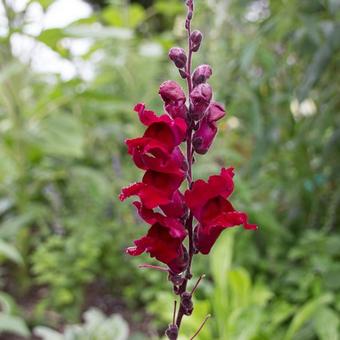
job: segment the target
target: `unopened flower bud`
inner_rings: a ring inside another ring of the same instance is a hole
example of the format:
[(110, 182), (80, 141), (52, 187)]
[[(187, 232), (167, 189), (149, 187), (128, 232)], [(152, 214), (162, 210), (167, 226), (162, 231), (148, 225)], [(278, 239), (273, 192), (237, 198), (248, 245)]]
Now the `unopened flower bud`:
[(211, 65), (204, 64), (199, 66), (195, 69), (195, 70), (192, 77), (194, 87), (202, 83), (204, 83), (209, 79), (212, 74), (212, 70), (210, 66)]
[(191, 45), (191, 49), (193, 52), (197, 52), (201, 44), (202, 38), (203, 36), (201, 32), (197, 30), (195, 30), (191, 33), (190, 37)]
[(169, 80), (162, 83), (159, 90), (159, 93), (163, 100), (165, 104), (165, 109), (171, 117), (175, 118), (179, 117), (185, 119), (187, 114), (187, 108), (185, 104), (186, 100), (185, 94), (183, 90), (179, 84), (171, 80)]
[(182, 275), (181, 274), (177, 274), (170, 271), (169, 272), (168, 278), (171, 283), (172, 281), (172, 284), (176, 286), (180, 286), (183, 283), (184, 279)]
[(167, 80), (161, 84), (159, 89), (159, 93), (165, 103), (166, 104), (167, 104), (175, 102), (179, 102), (184, 103), (186, 100), (185, 94), (183, 90), (180, 85), (176, 82), (171, 80)]
[(224, 108), (222, 104), (215, 102), (211, 102), (207, 112), (207, 115), (209, 122), (215, 122), (219, 120), (224, 117), (226, 113)]
[(194, 132), (193, 139), (193, 147), (196, 153), (201, 154), (205, 154), (209, 149), (215, 137), (217, 132), (217, 128), (216, 121), (222, 118), (225, 114), (225, 112), (222, 105), (214, 102), (215, 103), (211, 103), (204, 118), (201, 121), (198, 130)]
[(185, 316), (186, 315), (191, 315), (193, 311), (193, 307), (192, 296), (189, 292), (183, 292), (181, 295), (181, 304), (183, 308)]
[(194, 88), (190, 95), (190, 114), (192, 119), (196, 120), (200, 120), (204, 115), (210, 103), (212, 96), (212, 90), (210, 85), (206, 83), (203, 83)]
[(177, 68), (182, 68), (186, 65), (187, 57), (185, 53), (184, 49), (183, 49), (179, 47), (174, 47), (170, 49), (169, 54), (169, 58), (173, 61)]
[(176, 325), (172, 324), (170, 324), (165, 333), (165, 334), (168, 338), (170, 340), (176, 340), (178, 337), (178, 327)]

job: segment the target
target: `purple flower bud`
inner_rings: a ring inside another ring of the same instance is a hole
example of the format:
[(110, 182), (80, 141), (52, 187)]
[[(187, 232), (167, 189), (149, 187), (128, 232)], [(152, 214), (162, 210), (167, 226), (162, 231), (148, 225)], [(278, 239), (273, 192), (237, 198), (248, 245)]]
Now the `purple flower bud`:
[(191, 49), (193, 52), (197, 52), (201, 44), (201, 43), (203, 36), (201, 32), (197, 30), (195, 30), (191, 33), (190, 37), (191, 45)]
[(181, 69), (182, 68), (186, 65), (187, 57), (185, 53), (184, 49), (183, 49), (179, 47), (174, 47), (170, 49), (169, 54), (169, 58), (175, 63), (176, 67)]
[(176, 325), (172, 324), (170, 324), (165, 333), (165, 334), (168, 338), (170, 340), (176, 340), (178, 337), (178, 327)]
[(208, 109), (207, 116), (209, 122), (215, 122), (219, 120), (224, 117), (226, 113), (224, 108), (222, 104), (215, 102), (211, 102), (211, 103)]
[(166, 105), (167, 104), (168, 104), (176, 102), (185, 103), (186, 99), (185, 94), (183, 90), (180, 85), (176, 82), (171, 80), (167, 80), (161, 84), (159, 89), (159, 93)]
[(192, 295), (188, 292), (183, 292), (181, 295), (181, 305), (183, 308), (185, 316), (186, 315), (191, 315), (193, 311)]
[(211, 69), (210, 65), (204, 64), (199, 66), (195, 69), (195, 70), (192, 77), (194, 87), (202, 83), (204, 83), (209, 79), (212, 74), (212, 67)]
[(217, 128), (216, 121), (222, 118), (225, 114), (225, 112), (222, 105), (218, 103), (214, 102), (210, 104), (210, 105), (205, 116), (200, 123), (198, 130), (194, 132), (193, 141), (193, 146), (195, 151), (199, 154), (205, 154), (209, 149), (215, 137), (217, 132)]
[(212, 90), (210, 85), (206, 83), (203, 83), (194, 88), (190, 95), (190, 114), (192, 119), (196, 120), (200, 120), (204, 115), (210, 103), (212, 96)]
[(185, 94), (183, 90), (179, 84), (174, 81), (169, 80), (162, 83), (159, 90), (159, 93), (163, 100), (165, 104), (165, 109), (169, 114), (173, 118), (179, 117), (185, 119), (187, 114), (187, 108), (185, 104), (186, 100)]

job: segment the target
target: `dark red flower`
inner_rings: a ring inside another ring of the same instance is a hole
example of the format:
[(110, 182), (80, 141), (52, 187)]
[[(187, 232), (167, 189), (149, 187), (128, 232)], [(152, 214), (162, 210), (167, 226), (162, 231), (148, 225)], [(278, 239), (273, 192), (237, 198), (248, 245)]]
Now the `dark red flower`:
[(184, 119), (178, 118), (173, 119), (166, 114), (158, 116), (152, 111), (145, 109), (145, 105), (142, 103), (140, 103), (135, 106), (134, 110), (138, 113), (141, 122), (148, 127), (144, 133), (143, 137), (150, 138), (158, 140), (162, 143), (167, 146), (171, 149), (183, 142), (186, 136), (187, 125)]
[(186, 131), (186, 125), (185, 121), (179, 118), (173, 119), (166, 115), (158, 117), (151, 111), (145, 110), (144, 104), (138, 104), (135, 109), (139, 114), (140, 119), (147, 127), (143, 137), (127, 140), (128, 151), (132, 156), (135, 163), (138, 167), (144, 170), (152, 170), (170, 173), (183, 173), (186, 169), (186, 163), (185, 158), (178, 146), (182, 142), (185, 137)]
[(147, 234), (138, 240), (134, 241), (135, 246), (127, 248), (126, 252), (130, 255), (135, 256), (141, 255), (144, 252), (149, 253), (151, 257), (155, 257), (157, 260), (167, 264), (171, 271), (175, 273), (181, 273), (185, 268), (187, 264), (187, 256), (186, 251), (182, 244), (186, 234), (183, 224), (181, 230), (174, 230), (173, 225), (163, 224), (161, 222), (157, 222), (152, 225)]
[(235, 210), (232, 205), (227, 199), (233, 191), (234, 186), (233, 181), (233, 168), (222, 168), (220, 175), (210, 176), (208, 183), (202, 180), (198, 180), (194, 182), (191, 190), (187, 190), (185, 194), (185, 200), (187, 204), (192, 211), (199, 223), (196, 229), (196, 246), (199, 251), (204, 254), (208, 254), (220, 234), (224, 229), (243, 224), (244, 229), (257, 229), (256, 225), (248, 223), (248, 219), (246, 214)]
[(123, 188), (119, 197), (122, 201), (129, 197), (136, 195), (139, 197), (144, 207), (151, 209), (161, 205), (166, 205), (171, 204), (174, 192), (178, 189), (184, 179), (184, 175), (163, 173), (152, 170), (147, 170), (143, 177), (142, 182), (135, 183), (125, 188)]
[(165, 213), (166, 216), (171, 217), (178, 218), (182, 220), (183, 220), (187, 217), (188, 213), (188, 209), (185, 203), (184, 199), (184, 195), (178, 190), (176, 191), (175, 191), (172, 197), (171, 202), (166, 205), (160, 205), (161, 210)]

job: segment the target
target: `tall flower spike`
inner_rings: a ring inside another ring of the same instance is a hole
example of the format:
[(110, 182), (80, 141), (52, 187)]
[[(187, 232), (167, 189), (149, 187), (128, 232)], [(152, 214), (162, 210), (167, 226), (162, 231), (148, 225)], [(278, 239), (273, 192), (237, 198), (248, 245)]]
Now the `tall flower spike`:
[[(161, 262), (162, 266), (143, 264), (141, 268), (152, 268), (167, 273), (175, 294), (181, 299), (178, 311), (175, 304), (172, 322), (165, 333), (169, 340), (178, 340), (183, 317), (191, 315), (194, 308), (192, 296), (203, 276), (202, 274), (191, 292), (186, 288), (192, 276), (192, 265), (194, 254), (208, 254), (221, 233), (229, 227), (243, 225), (244, 229), (256, 229), (256, 225), (248, 223), (248, 218), (246, 214), (235, 209), (230, 201), (230, 197), (234, 189), (234, 168), (222, 168), (220, 174), (211, 176), (205, 181), (201, 179), (193, 180), (192, 167), (195, 153), (203, 155), (208, 152), (218, 131), (217, 122), (225, 116), (224, 105), (212, 101), (213, 91), (208, 82), (212, 74), (212, 68), (206, 64), (200, 65), (191, 73), (193, 53), (199, 50), (203, 36), (199, 30), (190, 30), (194, 11), (194, 0), (186, 0), (187, 14), (185, 22), (188, 40), (187, 54), (181, 47), (172, 47), (168, 55), (187, 84), (187, 92), (176, 81), (168, 80), (162, 83), (158, 91), (164, 103), (165, 114), (157, 115), (140, 103), (134, 106), (140, 121), (145, 127), (145, 131), (141, 136), (127, 140), (128, 151), (135, 165), (144, 172), (141, 181), (123, 188), (119, 197), (122, 201), (130, 197), (136, 198), (133, 204), (137, 209), (139, 215), (145, 223), (147, 230), (144, 236), (134, 241), (134, 245), (126, 249), (127, 255), (138, 256), (145, 253)], [(191, 339), (196, 338), (209, 316), (203, 322)], [(186, 154), (184, 155), (181, 147), (181, 143), (186, 143)], [(187, 179), (187, 189), (183, 188), (183, 181)]]

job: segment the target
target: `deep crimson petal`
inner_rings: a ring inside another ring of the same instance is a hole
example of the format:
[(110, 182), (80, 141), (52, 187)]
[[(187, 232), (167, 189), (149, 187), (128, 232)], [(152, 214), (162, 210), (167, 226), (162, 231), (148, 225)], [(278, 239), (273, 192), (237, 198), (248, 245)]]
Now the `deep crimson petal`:
[(127, 198), (132, 196), (135, 195), (139, 195), (140, 191), (146, 186), (142, 183), (134, 183), (130, 185), (129, 186), (122, 189), (120, 194), (119, 197), (120, 200), (123, 201)]
[(196, 218), (200, 213), (200, 209), (211, 199), (215, 197), (220, 196), (226, 199), (233, 191), (234, 187), (233, 178), (233, 168), (229, 168), (227, 169), (223, 168), (220, 175), (210, 176), (208, 183), (202, 180), (198, 180), (193, 183), (192, 189), (185, 192), (185, 200), (190, 209), (192, 209)]
[(148, 126), (154, 122), (155, 121), (157, 121), (157, 117), (156, 115), (153, 111), (147, 110), (145, 108), (145, 104), (143, 103), (139, 103), (134, 107), (134, 111), (138, 113), (140, 121), (145, 125)]
[(148, 252), (152, 258), (153, 256), (158, 260), (168, 265), (172, 271), (178, 273), (184, 270), (186, 264), (183, 260), (184, 255), (182, 243), (183, 239), (182, 237), (175, 237), (171, 236), (168, 228), (159, 223), (155, 223), (157, 224), (152, 225), (148, 232), (146, 236), (143, 237), (138, 240), (134, 241), (135, 246), (127, 249), (127, 253), (133, 256), (138, 256), (144, 252)]
[(166, 205), (161, 205), (160, 207), (165, 214), (169, 217), (179, 218), (180, 219), (184, 219), (188, 214), (188, 209), (185, 203), (183, 194), (178, 190), (174, 193), (170, 203)]
[(151, 170), (148, 170), (143, 177), (143, 183), (147, 184), (147, 186), (149, 186), (159, 190), (169, 195), (170, 195), (170, 199), (175, 191), (178, 189), (184, 179), (184, 175), (170, 174), (164, 173)]
[(169, 234), (173, 237), (181, 238), (183, 239), (187, 234), (187, 233), (182, 223), (178, 219), (170, 217), (165, 216), (159, 213), (147, 208), (143, 206), (140, 202), (137, 201), (133, 203), (136, 207), (140, 216), (148, 223), (151, 224), (160, 223), (169, 230)]

